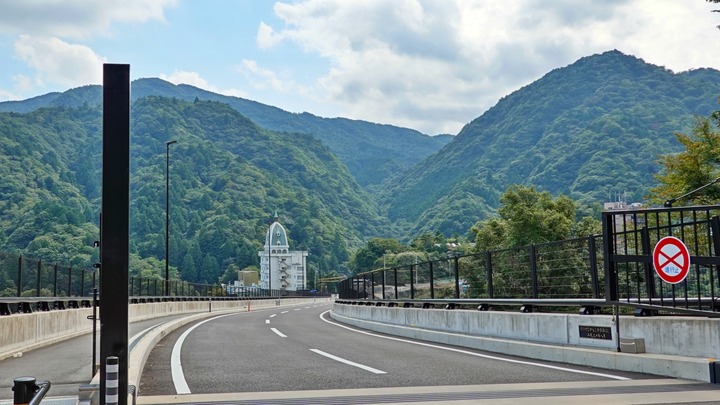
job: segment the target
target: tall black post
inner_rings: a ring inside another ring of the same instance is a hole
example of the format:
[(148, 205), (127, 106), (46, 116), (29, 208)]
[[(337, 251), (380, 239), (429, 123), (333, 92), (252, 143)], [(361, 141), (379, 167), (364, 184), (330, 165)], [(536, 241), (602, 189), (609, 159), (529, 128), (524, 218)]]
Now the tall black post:
[(130, 127), (130, 65), (104, 64), (103, 95), (103, 168), (102, 176), (101, 271), (100, 294), (101, 298), (100, 359), (101, 370), (100, 377), (100, 405), (106, 405), (106, 359), (115, 355), (119, 359), (118, 388), (120, 405), (127, 405), (128, 377), (128, 289), (129, 239), (129, 193)]
[(165, 238), (165, 279), (164, 296), (170, 296), (169, 265), (169, 155), (170, 145), (177, 143), (178, 142), (174, 140), (166, 142), (166, 199)]

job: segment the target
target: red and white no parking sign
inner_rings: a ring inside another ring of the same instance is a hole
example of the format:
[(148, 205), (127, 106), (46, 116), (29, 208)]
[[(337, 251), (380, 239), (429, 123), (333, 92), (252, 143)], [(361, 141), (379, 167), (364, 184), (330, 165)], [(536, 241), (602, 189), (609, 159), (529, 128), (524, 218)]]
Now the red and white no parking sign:
[(667, 283), (676, 284), (682, 282), (688, 274), (690, 266), (690, 259), (689, 252), (685, 244), (679, 239), (675, 237), (669, 236), (659, 240), (653, 251), (653, 262), (654, 268), (659, 277)]

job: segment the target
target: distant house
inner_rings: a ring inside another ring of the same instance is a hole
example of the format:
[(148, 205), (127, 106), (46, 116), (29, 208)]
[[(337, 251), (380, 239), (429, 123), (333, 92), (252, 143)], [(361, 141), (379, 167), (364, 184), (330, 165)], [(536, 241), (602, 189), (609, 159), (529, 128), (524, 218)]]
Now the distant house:
[(274, 221), (270, 226), (266, 233), (264, 249), (258, 252), (260, 260), (260, 288), (284, 291), (297, 291), (306, 289), (306, 264), (307, 251), (290, 251), (286, 230), (279, 222), (277, 216)]

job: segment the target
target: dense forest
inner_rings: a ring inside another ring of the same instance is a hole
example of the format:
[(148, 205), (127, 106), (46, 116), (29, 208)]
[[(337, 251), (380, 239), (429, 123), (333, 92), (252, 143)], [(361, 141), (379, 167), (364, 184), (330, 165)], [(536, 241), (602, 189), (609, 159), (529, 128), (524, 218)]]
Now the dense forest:
[[(294, 114), (247, 100), (218, 95), (189, 86), (176, 86), (155, 78), (133, 81), (131, 164), (131, 274), (155, 276), (164, 265), (166, 141), (178, 141), (170, 149), (170, 261), (172, 273), (194, 283), (232, 280), (236, 270), (257, 266), (263, 235), (276, 211), (288, 231), (292, 249), (308, 250), (309, 279), (314, 272), (347, 274), (380, 266), (436, 258), (459, 246), (454, 242), (516, 240), (499, 231), (513, 225), (505, 207), (513, 194), (539, 201), (538, 212), (559, 202), (569, 227), (562, 235), (580, 235), (595, 228), (601, 203), (622, 194), (628, 202), (645, 201), (664, 160), (687, 144), (673, 133), (691, 129), (697, 116), (706, 116), (717, 109), (716, 99), (720, 92), (720, 72), (706, 68), (677, 74), (615, 50), (585, 58), (550, 73), (500, 100), (496, 105), (465, 126), (457, 136), (430, 137), (413, 130), (338, 118), (320, 118), (308, 113)], [(0, 103), (0, 252), (20, 253), (65, 265), (88, 266), (98, 259), (91, 242), (97, 239), (100, 198), (102, 123), (99, 86), (89, 86), (21, 101)]]
[[(146, 78), (132, 81), (132, 101), (149, 96), (159, 96), (188, 101), (200, 100), (215, 101), (227, 104), (263, 128), (281, 132), (309, 134), (322, 142), (342, 161), (359, 184), (368, 189), (376, 189), (389, 175), (409, 169), (425, 158), (438, 151), (453, 138), (449, 135), (429, 136), (411, 129), (342, 118), (322, 118), (307, 112), (296, 114), (250, 100), (217, 94), (188, 85), (177, 85), (155, 78)], [(42, 107), (66, 107), (101, 106), (102, 86), (85, 86), (60, 93), (52, 93), (26, 100), (0, 103), (0, 112), (29, 112)]]
[[(309, 267), (327, 274), (342, 269), (350, 249), (360, 246), (365, 235), (381, 234), (389, 228), (377, 206), (328, 148), (309, 135), (273, 132), (260, 128), (226, 104), (204, 101), (190, 102), (153, 96), (136, 100), (132, 105), (131, 176), (131, 251), (134, 258), (134, 274), (150, 275), (163, 266), (164, 254), (166, 141), (177, 140), (171, 151), (170, 201), (170, 262), (184, 280), (195, 282), (217, 282), (224, 274), (233, 279), (236, 270), (255, 265), (267, 226), (276, 211), (289, 231), (294, 249), (310, 250)], [(0, 245), (3, 251), (15, 251), (65, 264), (87, 266), (93, 259), (92, 241), (96, 240), (101, 188), (101, 111), (98, 107), (60, 108), (40, 108), (25, 114), (0, 112), (0, 167), (4, 180), (0, 189)]]
[(555, 195), (564, 194), (576, 201), (587, 212), (597, 212), (604, 201), (614, 200), (618, 194), (630, 202), (642, 202), (650, 188), (656, 184), (654, 177), (659, 171), (658, 155), (679, 151), (681, 146), (672, 134), (677, 131), (686, 131), (694, 124), (694, 116), (706, 116), (718, 107), (716, 101), (720, 93), (720, 71), (701, 69), (677, 74), (616, 50), (580, 59), (570, 66), (554, 70), (535, 82), (505, 97), (481, 116), (466, 125), (450, 144), (414, 168), (386, 181), (377, 199), (387, 210), (392, 222), (405, 225), (409, 235), (438, 231), (447, 235), (467, 233), (474, 222), (496, 214), (500, 195), (510, 186), (516, 184), (532, 186)]

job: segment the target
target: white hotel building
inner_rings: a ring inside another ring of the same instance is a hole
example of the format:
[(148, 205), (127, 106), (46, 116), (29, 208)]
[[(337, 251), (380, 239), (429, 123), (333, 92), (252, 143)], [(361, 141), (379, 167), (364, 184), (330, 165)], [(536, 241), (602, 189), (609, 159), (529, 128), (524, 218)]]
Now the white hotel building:
[(306, 264), (307, 251), (290, 251), (288, 241), (287, 234), (283, 226), (278, 222), (276, 217), (275, 221), (270, 226), (267, 233), (263, 251), (257, 252), (260, 259), (260, 288), (284, 291), (297, 291), (306, 289)]

